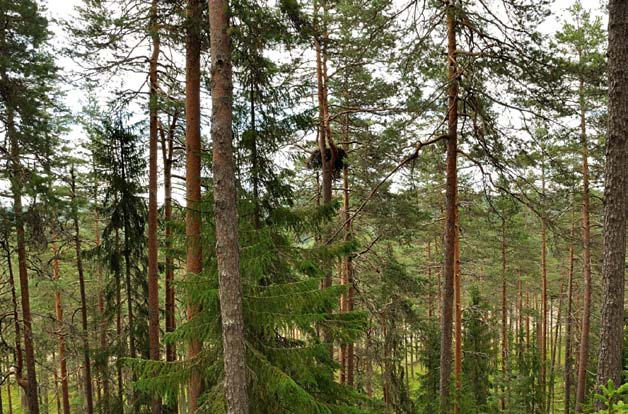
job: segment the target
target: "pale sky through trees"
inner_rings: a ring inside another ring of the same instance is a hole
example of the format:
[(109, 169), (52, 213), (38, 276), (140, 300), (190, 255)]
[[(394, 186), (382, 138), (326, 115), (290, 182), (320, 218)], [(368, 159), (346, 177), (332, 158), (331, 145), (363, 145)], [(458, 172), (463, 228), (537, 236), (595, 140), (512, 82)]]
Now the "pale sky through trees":
[[(82, 0), (48, 0), (43, 3), (47, 4), (48, 14), (53, 20), (51, 26), (56, 38), (52, 43), (54, 47), (61, 48), (67, 43), (65, 39), (66, 35), (58, 22), (71, 20), (75, 13), (74, 9), (82, 4)], [(117, 76), (106, 80), (98, 79), (102, 84), (96, 94), (99, 99), (106, 100), (114, 89), (121, 87), (123, 81), (125, 88), (136, 90), (147, 81), (146, 75), (129, 73), (123, 77)], [(555, 0), (553, 10), (558, 11), (551, 15), (540, 30), (546, 33), (552, 33), (559, 29), (564, 21), (566, 10), (573, 4), (573, 0)], [(65, 89), (65, 105), (75, 114), (80, 112), (87, 99), (85, 90), (82, 86), (66, 84)], [(81, 68), (68, 57), (61, 53), (57, 53), (57, 62), (69, 80), (73, 78), (72, 72), (81, 73)], [(592, 11), (594, 15), (602, 15), (603, 20), (607, 18), (598, 0), (581, 0), (584, 8)], [(77, 142), (83, 140), (84, 134), (79, 125), (72, 125), (72, 129), (68, 134), (67, 139), (71, 142)], [(178, 188), (175, 184), (175, 190), (174, 197), (184, 204), (183, 188)], [(209, 113), (205, 105), (209, 105), (209, 98), (205, 95), (202, 99), (203, 111)], [(292, 163), (285, 157), (279, 154), (278, 162), (284, 165)], [(140, 119), (145, 108), (139, 107), (135, 108)], [(395, 0), (400, 5), (406, 5), (408, 0)], [(159, 199), (162, 200), (163, 187), (159, 186)], [(204, 125), (204, 135), (209, 134)], [(101, 106), (106, 102), (100, 102)]]

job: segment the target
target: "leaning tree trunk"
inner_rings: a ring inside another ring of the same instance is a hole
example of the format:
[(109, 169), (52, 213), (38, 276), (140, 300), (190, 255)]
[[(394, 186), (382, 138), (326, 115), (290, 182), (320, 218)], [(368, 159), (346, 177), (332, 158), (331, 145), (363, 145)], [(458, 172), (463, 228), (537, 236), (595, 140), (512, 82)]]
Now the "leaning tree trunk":
[[(159, 306), (158, 227), (157, 188), (158, 128), (158, 64), (160, 49), (160, 42), (157, 9), (157, 0), (152, 0), (150, 11), (150, 31), (152, 43), (152, 54), (150, 59), (149, 80), (150, 85), (149, 98), (149, 192), (148, 215), (148, 311), (149, 333), (149, 355), (151, 360), (159, 360), (160, 351)], [(151, 414), (157, 414), (161, 413), (161, 399), (154, 392), (151, 396)]]
[[(203, 263), (201, 237), (201, 149), (200, 126), (200, 60), (202, 9), (200, 0), (188, 0), (186, 11), (187, 22), (186, 45), (186, 84), (185, 88), (186, 98), (185, 104), (186, 118), (186, 225), (187, 253), (186, 270), (189, 275), (201, 275)], [(193, 414), (197, 413), (202, 386), (201, 372), (193, 369), (188, 384), (188, 413)], [(201, 350), (201, 341), (196, 338), (188, 342), (187, 353), (187, 359), (195, 359)], [(188, 320), (193, 319), (199, 312), (199, 306), (188, 301), (186, 312)]]
[(76, 187), (74, 166), (71, 170), (72, 212), (75, 235), (74, 239), (76, 255), (76, 263), (79, 280), (79, 286), (81, 302), (81, 311), (82, 335), (83, 350), (85, 377), (85, 391), (87, 414), (93, 414), (93, 396), (90, 353), (88, 321), (87, 314), (87, 303), (82, 255), (82, 251), (78, 213), (78, 208), (76, 194)]
[(442, 299), (441, 325), (440, 374), (440, 409), (442, 414), (450, 414), (450, 381), (452, 360), (452, 331), (453, 309), (454, 283), (456, 267), (455, 262), (457, 214), (457, 158), (458, 90), (459, 90), (456, 57), (456, 7), (453, 1), (447, 4), (448, 65), (448, 77), (449, 81), (448, 96), (448, 131), (445, 204), (446, 209), (444, 281)]
[(622, 371), (622, 343), (623, 339), (626, 238), (626, 172), (628, 168), (626, 145), (628, 128), (628, 0), (610, 0), (608, 32), (609, 38), (608, 52), (609, 62), (609, 114), (608, 135), (606, 147), (604, 232), (603, 281), (604, 282), (602, 312), (601, 317), (599, 361), (597, 373), (597, 386), (604, 385), (611, 379), (616, 385), (620, 383)]
[(209, 0), (210, 39), (212, 84), (211, 88), (212, 102), (212, 121), (211, 132), (213, 148), (214, 214), (216, 230), (216, 254), (219, 278), (219, 289), (223, 344), (224, 374), (224, 389), (228, 414), (249, 414), (249, 405), (247, 391), (246, 354), (242, 300), (242, 286), (240, 276), (237, 203), (236, 202), (235, 169), (232, 145), (233, 89), (232, 78), (231, 47), (228, 0)]

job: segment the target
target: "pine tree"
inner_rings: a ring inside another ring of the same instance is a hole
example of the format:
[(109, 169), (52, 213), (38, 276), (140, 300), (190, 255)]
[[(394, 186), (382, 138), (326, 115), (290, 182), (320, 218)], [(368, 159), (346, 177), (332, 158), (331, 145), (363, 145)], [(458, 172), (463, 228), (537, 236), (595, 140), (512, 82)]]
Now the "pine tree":
[(31, 309), (27, 263), (28, 259), (25, 238), (23, 196), (28, 195), (33, 188), (26, 179), (29, 169), (24, 163), (24, 157), (41, 153), (41, 131), (45, 126), (46, 112), (55, 96), (53, 85), (56, 69), (48, 49), (49, 32), (47, 20), (35, 1), (22, 0), (15, 2), (1, 2), (0, 7), (0, 18), (2, 22), (0, 33), (0, 48), (4, 57), (0, 61), (0, 104), (1, 117), (6, 139), (3, 151), (8, 162), (3, 178), (8, 179), (12, 195), (14, 220), (17, 247), (20, 293), (21, 299), (24, 347), (24, 361), (27, 377), (23, 379), (21, 370), (17, 372), (18, 382), (27, 394), (29, 414), (39, 414), (39, 410)]

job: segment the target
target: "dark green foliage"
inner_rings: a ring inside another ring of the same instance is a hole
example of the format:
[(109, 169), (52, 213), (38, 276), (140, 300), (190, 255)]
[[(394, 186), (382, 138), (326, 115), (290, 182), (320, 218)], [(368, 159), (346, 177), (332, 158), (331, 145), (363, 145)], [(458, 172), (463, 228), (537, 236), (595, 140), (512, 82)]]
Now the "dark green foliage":
[[(145, 171), (145, 159), (136, 128), (125, 125), (122, 114), (110, 119), (101, 119), (100, 124), (93, 129), (92, 143), (95, 173), (98, 177), (99, 189), (102, 199), (98, 200), (98, 207), (102, 216), (107, 218), (102, 233), (102, 244), (96, 253), (108, 269), (106, 285), (106, 316), (110, 322), (114, 320), (116, 313), (125, 311), (128, 323), (122, 337), (117, 337), (110, 352), (117, 357), (119, 365), (122, 356), (140, 356), (148, 359), (148, 316), (147, 299), (148, 289), (146, 275), (147, 262), (145, 229), (147, 212), (145, 200), (141, 196)], [(145, 402), (145, 396), (134, 395), (132, 403), (137, 410)], [(117, 297), (124, 284), (124, 307)], [(119, 396), (111, 405), (130, 403), (121, 401)]]
[[(243, 222), (241, 226), (241, 266), (243, 278), (245, 320), (247, 328), (248, 367), (251, 371), (250, 394), (254, 413), (264, 414), (279, 413), (337, 413), (368, 412), (366, 399), (334, 381), (334, 371), (338, 365), (329, 356), (327, 344), (320, 342), (317, 329), (328, 328), (336, 341), (355, 341), (365, 327), (364, 315), (359, 312), (341, 314), (327, 311), (335, 307), (344, 288), (337, 286), (322, 290), (318, 287), (323, 276), (318, 264), (322, 261), (347, 252), (347, 247), (339, 246), (328, 249), (321, 249), (297, 243), (303, 233), (295, 233), (294, 217), (284, 218), (277, 210), (273, 220), (274, 226), (256, 229)], [(201, 305), (202, 311), (196, 318), (182, 325), (167, 340), (183, 341), (192, 337), (202, 339), (204, 346), (199, 362), (204, 366), (206, 386), (204, 413), (224, 413), (224, 404), (221, 387), (222, 369), (219, 312), (215, 258), (209, 257), (204, 275), (182, 285), (193, 301)], [(177, 385), (186, 379), (188, 363), (164, 364), (145, 361), (138, 365), (142, 373), (139, 388), (167, 393), (176, 390)], [(211, 223), (205, 227), (205, 245), (211, 246), (213, 237)], [(156, 369), (160, 375), (153, 376)]]

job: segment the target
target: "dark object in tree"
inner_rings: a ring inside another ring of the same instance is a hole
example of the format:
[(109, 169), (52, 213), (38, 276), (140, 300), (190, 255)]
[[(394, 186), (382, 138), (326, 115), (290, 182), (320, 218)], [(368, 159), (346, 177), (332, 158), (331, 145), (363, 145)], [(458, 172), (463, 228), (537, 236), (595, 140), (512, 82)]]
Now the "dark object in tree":
[[(335, 156), (333, 155), (334, 151), (330, 148), (326, 148), (326, 154), (325, 161), (332, 161), (333, 173), (333, 179), (340, 179), (344, 166), (349, 164), (345, 160), (347, 155), (344, 149), (340, 148), (336, 148), (335, 152)], [(306, 164), (307, 167), (312, 170), (320, 170), (322, 167), (322, 162), (321, 151), (316, 150), (311, 153)]]

